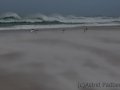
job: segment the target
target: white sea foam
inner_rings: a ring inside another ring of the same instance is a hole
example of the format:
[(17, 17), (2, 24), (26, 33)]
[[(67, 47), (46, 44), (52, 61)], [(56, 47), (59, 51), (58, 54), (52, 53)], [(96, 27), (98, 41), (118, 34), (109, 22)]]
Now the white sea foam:
[(51, 28), (68, 27), (85, 26), (107, 26), (120, 25), (120, 18), (118, 17), (109, 17), (105, 16), (93, 17), (89, 17), (77, 16), (77, 17), (73, 15), (61, 16), (63, 15), (57, 14), (53, 14), (48, 16), (40, 13), (30, 15), (22, 17), (21, 18), (18, 14), (14, 13), (5, 13), (0, 15), (0, 30), (11, 29), (23, 29), (40, 28)]
[(5, 13), (4, 13), (0, 15), (0, 18), (13, 17), (16, 19), (21, 19), (19, 15), (15, 13), (9, 12)]

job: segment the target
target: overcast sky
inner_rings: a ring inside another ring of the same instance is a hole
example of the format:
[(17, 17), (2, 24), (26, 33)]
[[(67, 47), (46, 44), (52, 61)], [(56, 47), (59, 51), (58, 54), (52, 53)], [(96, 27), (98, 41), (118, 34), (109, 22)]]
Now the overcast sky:
[(6, 12), (12, 12), (22, 15), (26, 15), (36, 13), (42, 13), (46, 15), (48, 15), (56, 13), (63, 15), (72, 15), (81, 16), (79, 15), (84, 16), (90, 16), (99, 15), (120, 16), (120, 0), (0, 0), (0, 14)]

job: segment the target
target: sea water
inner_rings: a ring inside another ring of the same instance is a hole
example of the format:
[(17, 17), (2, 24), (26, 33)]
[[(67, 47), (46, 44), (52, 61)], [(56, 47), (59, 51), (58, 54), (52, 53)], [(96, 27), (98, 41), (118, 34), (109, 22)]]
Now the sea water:
[(15, 13), (7, 12), (9, 13), (0, 14), (0, 30), (21, 29), (42, 28), (53, 28), (68, 27), (89, 26), (109, 26), (120, 25), (120, 17), (116, 17), (104, 16), (94, 16), (88, 17), (78, 16), (70, 15), (64, 16), (59, 14), (45, 15), (40, 13), (34, 14), (23, 16), (21, 16), (16, 13)]

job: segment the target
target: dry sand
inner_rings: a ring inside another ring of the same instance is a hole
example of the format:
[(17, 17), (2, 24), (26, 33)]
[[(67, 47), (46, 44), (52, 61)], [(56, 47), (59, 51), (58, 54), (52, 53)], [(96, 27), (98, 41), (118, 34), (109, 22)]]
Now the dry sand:
[[(4, 31), (0, 31), (0, 90), (83, 90), (83, 89), (82, 88), (78, 88), (78, 83), (100, 83), (102, 84), (104, 82), (109, 83), (113, 82), (114, 83), (119, 83), (120, 85), (120, 27), (118, 26), (111, 27), (113, 26), (109, 27), (88, 27), (88, 31), (84, 34), (84, 28), (86, 27), (69, 28), (65, 28), (65, 32), (63, 33), (61, 28), (57, 29), (42, 29), (37, 31), (39, 32), (35, 33), (35, 32), (31, 33), (30, 30), (20, 30), (14, 31), (16, 30), (10, 31), (8, 30)], [(119, 90), (120, 88), (120, 87), (111, 87), (107, 88), (102, 86), (100, 87), (86, 87), (84, 90)]]

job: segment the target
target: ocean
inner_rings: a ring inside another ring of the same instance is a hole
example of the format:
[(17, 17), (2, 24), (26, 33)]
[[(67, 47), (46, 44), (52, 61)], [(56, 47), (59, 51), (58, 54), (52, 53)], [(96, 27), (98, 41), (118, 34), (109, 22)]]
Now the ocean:
[(78, 27), (85, 26), (113, 26), (120, 25), (120, 17), (116, 17), (104, 16), (95, 16), (91, 17), (77, 16), (77, 17), (73, 15), (69, 15), (65, 16), (58, 14), (53, 14), (48, 16), (40, 13), (34, 14), (23, 16), (21, 16), (16, 13), (9, 12), (7, 13), (0, 14), (0, 30), (8, 30), (13, 29), (11, 30), (16, 29), (16, 30), (21, 29), (30, 29), (35, 28), (33, 29), (38, 28), (52, 28), (69, 27), (76, 27), (80, 26)]

